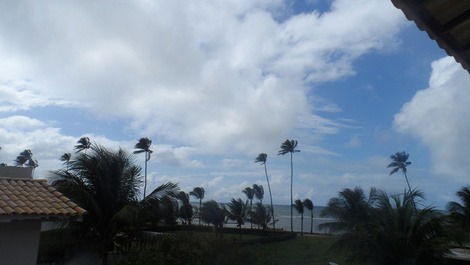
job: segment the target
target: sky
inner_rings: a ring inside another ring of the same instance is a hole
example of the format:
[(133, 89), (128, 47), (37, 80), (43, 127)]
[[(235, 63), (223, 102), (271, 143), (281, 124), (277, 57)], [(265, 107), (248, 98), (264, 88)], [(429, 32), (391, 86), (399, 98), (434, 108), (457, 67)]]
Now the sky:
[[(73, 146), (80, 137), (87, 136), (97, 143), (115, 149), (121, 147), (131, 152), (138, 138), (152, 138), (154, 154), (149, 162), (149, 189), (171, 180), (187, 192), (197, 185), (206, 188), (206, 198), (221, 201), (242, 197), (241, 189), (254, 183), (266, 185), (263, 166), (253, 163), (258, 153), (267, 152), (274, 204), (289, 204), (290, 165), (288, 156), (276, 155), (284, 139), (297, 139), (300, 152), (294, 154), (294, 199), (311, 197), (316, 205), (323, 205), (341, 189), (359, 186), (367, 190), (374, 187), (393, 193), (403, 192), (406, 184), (402, 174), (389, 175), (390, 154), (401, 151), (409, 152), (412, 163), (408, 170), (410, 183), (425, 192), (427, 205), (443, 208), (459, 188), (467, 184), (470, 165), (470, 75), (432, 40), (387, 0), (216, 0), (56, 1), (0, 1), (0, 161), (10, 164), (23, 149), (31, 149), (39, 163), (34, 178), (51, 178), (51, 171), (61, 168), (60, 156), (65, 152), (73, 152)], [(134, 157), (137, 164), (143, 165), (143, 155)]]

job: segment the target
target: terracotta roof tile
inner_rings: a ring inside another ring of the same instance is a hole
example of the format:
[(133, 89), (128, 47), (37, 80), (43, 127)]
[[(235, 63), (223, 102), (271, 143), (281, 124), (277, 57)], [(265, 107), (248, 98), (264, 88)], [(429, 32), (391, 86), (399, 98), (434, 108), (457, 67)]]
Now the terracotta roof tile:
[(80, 216), (87, 212), (55, 189), (49, 185), (48, 185), (46, 180), (18, 179), (0, 178), (0, 216), (11, 215), (47, 215), (70, 216)]

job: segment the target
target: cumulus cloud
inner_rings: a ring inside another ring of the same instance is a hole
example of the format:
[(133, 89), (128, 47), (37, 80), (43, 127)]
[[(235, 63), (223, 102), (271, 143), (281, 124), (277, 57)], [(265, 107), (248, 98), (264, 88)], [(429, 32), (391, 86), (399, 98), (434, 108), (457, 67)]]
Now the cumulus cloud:
[[(144, 1), (122, 2), (110, 1), (88, 2), (51, 1), (46, 2), (26, 1), (0, 2), (0, 9), (4, 11), (0, 19), (0, 59), (0, 83), (0, 94), (5, 95), (0, 102), (0, 110), (9, 111), (53, 104), (65, 105), (77, 102), (99, 116), (131, 119), (133, 129), (142, 130), (146, 135), (161, 137), (178, 144), (193, 146), (209, 151), (250, 151), (268, 148), (292, 133), (292, 128), (304, 128), (315, 134), (334, 133), (339, 125), (315, 114), (315, 101), (310, 101), (312, 84), (333, 80), (354, 74), (352, 64), (356, 58), (371, 51), (383, 49), (388, 43), (392, 43), (404, 20), (401, 14), (386, 0), (337, 0), (332, 2), (330, 11), (324, 13), (314, 12), (294, 15), (280, 21), (277, 16), (284, 8), (284, 1), (253, 0), (221, 1)], [(333, 105), (327, 105), (329, 110), (338, 111)], [(17, 93), (29, 95), (24, 97)]]
[(470, 108), (470, 75), (451, 57), (445, 57), (432, 63), (432, 71), (428, 87), (417, 92), (415, 96), (407, 103), (395, 117), (395, 127), (400, 132), (412, 135), (418, 138), (430, 149), (434, 168), (436, 173), (452, 177), (463, 182), (467, 182), (470, 169)]

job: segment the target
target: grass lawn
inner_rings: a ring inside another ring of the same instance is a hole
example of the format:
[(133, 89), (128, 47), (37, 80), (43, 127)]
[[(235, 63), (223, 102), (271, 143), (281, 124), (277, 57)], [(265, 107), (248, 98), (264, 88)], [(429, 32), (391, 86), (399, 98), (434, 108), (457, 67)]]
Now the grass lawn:
[(336, 251), (329, 251), (329, 247), (335, 242), (335, 237), (319, 236), (308, 236), (300, 237), (300, 236), (294, 239), (285, 241), (251, 246), (247, 246), (252, 253), (256, 253), (257, 257), (257, 264), (288, 265), (327, 265), (331, 261), (341, 265), (347, 264), (345, 261), (345, 257)]

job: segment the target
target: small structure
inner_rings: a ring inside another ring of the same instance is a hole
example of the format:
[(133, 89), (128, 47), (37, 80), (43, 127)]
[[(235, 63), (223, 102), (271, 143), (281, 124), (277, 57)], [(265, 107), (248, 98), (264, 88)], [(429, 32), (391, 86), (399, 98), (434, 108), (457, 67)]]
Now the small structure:
[(24, 167), (14, 167), (4, 166), (0, 168), (0, 265), (36, 265), (42, 221), (54, 221), (72, 218), (80, 218), (86, 211), (77, 205), (57, 191), (52, 186), (48, 185), (46, 180), (38, 180), (32, 178), (32, 168)]
[(428, 33), (429, 37), (437, 42), (438, 45), (445, 50), (448, 54), (452, 56), (470, 73), (470, 1), (466, 0), (391, 0), (393, 4), (403, 12), (408, 19), (415, 22), (418, 28)]

